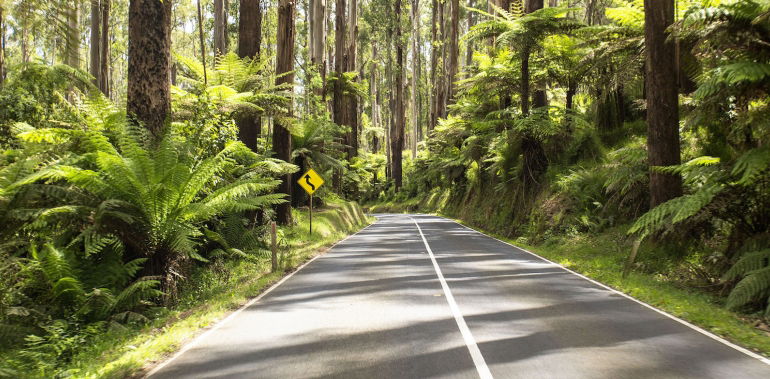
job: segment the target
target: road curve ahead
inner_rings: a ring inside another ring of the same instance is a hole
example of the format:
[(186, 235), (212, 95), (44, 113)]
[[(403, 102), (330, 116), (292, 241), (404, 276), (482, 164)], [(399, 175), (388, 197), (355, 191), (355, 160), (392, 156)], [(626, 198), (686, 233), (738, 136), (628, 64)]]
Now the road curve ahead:
[(259, 300), (207, 332), (149, 375), (155, 378), (480, 378), (770, 378), (768, 362), (732, 347), (683, 323), (522, 250), (469, 229), (448, 219), (424, 215), (378, 215), (378, 221), (329, 250)]

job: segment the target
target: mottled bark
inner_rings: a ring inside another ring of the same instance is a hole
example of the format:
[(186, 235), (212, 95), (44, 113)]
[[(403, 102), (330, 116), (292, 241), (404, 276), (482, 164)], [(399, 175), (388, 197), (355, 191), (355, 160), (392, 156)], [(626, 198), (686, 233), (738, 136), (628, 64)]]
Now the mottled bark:
[[(466, 41), (466, 52), (465, 63), (468, 67), (472, 64), (473, 50), (473, 45), (470, 41)], [(467, 18), (466, 21), (469, 32), (475, 24), (476, 18), (475, 13), (467, 10), (466, 15)], [(474, 0), (470, 0), (470, 7), (476, 7)]]
[[(336, 0), (335, 11), (335, 49), (334, 70), (337, 81), (334, 86), (332, 104), (332, 114), (334, 122), (339, 125), (347, 125), (345, 110), (346, 104), (342, 86), (342, 76), (347, 66), (346, 57), (347, 48), (346, 43), (347, 36), (346, 21), (346, 0)], [(342, 142), (347, 144), (347, 138)]]
[[(379, 114), (380, 98), (380, 93), (378, 90), (378, 86), (377, 82), (378, 78), (377, 74), (378, 60), (378, 55), (377, 44), (372, 44), (372, 62), (370, 65), (370, 78), (369, 82), (370, 88), (370, 115), (372, 126), (375, 130), (380, 126)], [(375, 133), (372, 138), (371, 153), (379, 153), (379, 140), (377, 134)]]
[(260, 5), (260, 0), (240, 0), (239, 18), (238, 54), (242, 59), (247, 57), (254, 58), (259, 57), (261, 44), (262, 20), (262, 13)]
[[(646, 89), (648, 137), (647, 141), (648, 159), (650, 167), (680, 165), (680, 152), (677, 74), (675, 59), (675, 47), (673, 42), (667, 40), (668, 34), (666, 30), (674, 21), (674, 0), (645, 0)], [(668, 200), (682, 195), (682, 183), (681, 176), (650, 170), (650, 206), (654, 207)]]
[(450, 9), (449, 51), (448, 56), (449, 61), (447, 64), (447, 104), (454, 103), (455, 89), (454, 83), (458, 72), (459, 62), (459, 0), (451, 0)]
[(214, 44), (214, 52), (215, 56), (222, 55), (227, 53), (227, 0), (214, 0), (214, 36), (213, 40)]
[(206, 57), (206, 53), (203, 28), (203, 20), (201, 4), (201, 0), (197, 0), (197, 19), (199, 39), (200, 44), (201, 60), (203, 71), (203, 75), (204, 83), (207, 87), (207, 78)]
[(420, 61), (421, 57), (420, 50), (419, 20), (420, 16), (419, 9), (419, 0), (412, 0), (412, 13), (411, 17), (412, 21), (412, 96), (411, 100), (412, 102), (412, 158), (415, 159), (417, 155), (417, 143), (421, 133), (419, 132), (421, 127), (419, 116), (420, 112), (418, 99), (419, 95), (420, 69)]
[(428, 129), (428, 134), (434, 129), (437, 122), (437, 112), (438, 114), (436, 98), (437, 78), (438, 54), (438, 46), (439, 48), (437, 27), (438, 19), (438, 0), (432, 0), (431, 15), (431, 43), (430, 90), (430, 103)]
[(100, 19), (102, 24), (100, 36), (101, 37), (100, 50), (100, 62), (99, 89), (103, 92), (105, 96), (109, 97), (111, 93), (110, 80), (111, 71), (110, 40), (110, 22), (111, 0), (101, 0), (101, 15)]
[(94, 77), (93, 84), (98, 87), (100, 85), (101, 67), (101, 44), (102, 40), (101, 35), (101, 5), (99, 0), (91, 0), (90, 9), (90, 52), (89, 73)]
[[(346, 101), (346, 120), (350, 129), (347, 137), (348, 143), (347, 157), (349, 161), (358, 155), (358, 133), (359, 129), (358, 114), (358, 99), (356, 95), (348, 94)], [(357, 48), (358, 26), (357, 22), (358, 18), (358, 0), (350, 0), (349, 14), (348, 39), (347, 63), (346, 72), (353, 72), (357, 71)]]
[(438, 75), (437, 110), (437, 118), (445, 118), (448, 92), (448, 83), (449, 83), (447, 67), (448, 59), (448, 33), (449, 27), (447, 14), (449, 9), (446, 5), (446, 0), (439, 2), (439, 35), (441, 47), (441, 55), (439, 65), (440, 69)]
[(402, 0), (396, 0), (395, 5), (395, 16), (396, 65), (395, 91), (394, 122), (391, 137), (392, 163), (392, 176), (394, 180), (395, 190), (399, 191), (402, 185), (402, 159), (405, 122), (404, 91), (402, 90), (404, 86), (404, 49), (402, 41), (402, 32), (400, 23), (402, 10)]
[(324, 48), (326, 37), (326, 29), (327, 5), (326, 0), (311, 0), (310, 31), (310, 53), (311, 63), (316, 66), (322, 78), (325, 78)]
[[(386, 179), (390, 180), (392, 177), (392, 150), (391, 142), (394, 125), (395, 95), (395, 87), (393, 69), (394, 64), (393, 53), (394, 36), (393, 28), (394, 22), (388, 22), (386, 30), (387, 62), (385, 66), (385, 82), (388, 86), (387, 95), (388, 106), (385, 119), (383, 123), (386, 129), (384, 147), (386, 154)], [(386, 2), (386, 10), (387, 14), (392, 14), (391, 2)]]
[(139, 123), (148, 129), (156, 136), (160, 135), (168, 118), (170, 109), (170, 92), (169, 79), (171, 42), (170, 37), (171, 9), (171, 0), (160, 2), (156, 0), (131, 0), (129, 4), (129, 32), (128, 65), (127, 111), (132, 120)]
[[(240, 0), (240, 8), (238, 44), (238, 53), (241, 58), (245, 58), (258, 59), (260, 54), (262, 18), (260, 4), (259, 0)], [(257, 142), (261, 132), (261, 117), (254, 115), (241, 115), (237, 120), (239, 139), (248, 147), (253, 151), (257, 151)]]
[[(276, 80), (276, 85), (293, 84), (294, 80), (294, 74), (280, 75), (294, 70), (295, 15), (295, 0), (279, 0), (278, 8), (277, 41), (276, 74), (280, 76)], [(273, 134), (273, 148), (278, 159), (290, 162), (292, 146), (291, 135), (286, 125), (282, 125), (281, 120), (276, 119)], [(278, 224), (287, 225), (291, 222), (291, 175), (286, 175), (279, 186), (278, 191), (287, 195), (287, 202), (276, 206), (276, 217)], [(290, 103), (288, 112), (292, 112)]]
[(0, 7), (0, 87), (2, 86), (5, 80), (5, 18), (5, 10), (1, 4)]
[[(531, 13), (537, 10), (542, 9), (544, 5), (544, 1), (542, 0), (526, 0), (526, 4), (525, 11), (527, 13)], [(508, 0), (508, 4), (510, 4), (510, 0)]]
[(80, 45), (79, 20), (79, 6), (78, 2), (72, 2), (67, 9), (67, 22), (65, 48), (65, 63), (71, 67), (80, 68), (80, 55), (79, 49)]

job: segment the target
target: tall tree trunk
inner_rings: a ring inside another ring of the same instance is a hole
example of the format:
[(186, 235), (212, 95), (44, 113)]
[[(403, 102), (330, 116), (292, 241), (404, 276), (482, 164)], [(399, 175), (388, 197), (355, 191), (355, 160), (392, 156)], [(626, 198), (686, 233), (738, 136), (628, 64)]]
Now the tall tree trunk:
[(404, 88), (404, 49), (402, 41), (401, 19), (402, 7), (402, 0), (396, 0), (395, 5), (395, 21), (396, 27), (395, 31), (396, 51), (396, 57), (395, 102), (394, 127), (392, 130), (391, 142), (392, 158), (392, 173), (396, 191), (398, 192), (402, 185), (402, 159), (405, 122), (404, 91), (400, 89)]
[[(172, 1), (168, 0), (162, 2), (155, 0), (130, 0), (128, 12), (128, 72), (127, 95), (127, 113), (131, 122), (147, 128), (157, 141), (164, 130), (170, 110), (170, 94), (169, 77), (171, 40), (170, 38)], [(167, 249), (158, 249), (150, 257), (143, 269), (143, 275), (162, 275), (161, 288), (166, 294), (164, 298), (166, 302), (174, 298), (176, 290), (173, 277), (170, 272), (179, 263)]]
[(29, 34), (31, 15), (31, 5), (27, 3), (25, 4), (20, 4), (21, 9), (22, 13), (21, 19), (19, 22), (21, 26), (21, 39), (20, 43), (21, 45), (22, 63), (28, 63), (30, 58), (29, 47)]
[(66, 58), (65, 61), (67, 65), (76, 68), (80, 68), (80, 61), (79, 46), (80, 42), (79, 23), (79, 15), (80, 11), (78, 2), (75, 1), (69, 4), (69, 9), (67, 9), (67, 23), (65, 51)]
[(448, 82), (449, 82), (447, 73), (448, 53), (448, 38), (447, 11), (446, 0), (442, 1), (439, 1), (439, 22), (439, 34), (441, 50), (441, 56), (439, 60), (438, 85), (437, 101), (438, 105), (437, 118), (446, 118), (446, 111), (448, 88)]
[(129, 4), (129, 32), (128, 65), (127, 110), (130, 117), (148, 129), (156, 136), (160, 135), (168, 118), (170, 110), (170, 90), (169, 79), (171, 38), (170, 40), (171, 8), (172, 1), (142, 0), (131, 0)]
[(203, 26), (203, 19), (201, 5), (201, 0), (197, 0), (197, 19), (200, 45), (201, 53), (201, 61), (203, 69), (204, 83), (207, 87), (207, 78), (206, 59), (205, 44)]
[(100, 76), (101, 78), (101, 44), (102, 40), (101, 35), (101, 5), (99, 0), (90, 0), (91, 13), (90, 26), (90, 62), (89, 73), (94, 77), (93, 84), (99, 88), (101, 81)]
[(438, 34), (437, 30), (438, 16), (438, 0), (432, 0), (431, 17), (431, 44), (430, 89), (430, 104), (428, 130), (428, 134), (434, 129), (437, 122), (438, 114), (436, 98), (437, 78), (438, 54)]
[(444, 1), (437, 1), (435, 9), (435, 36), (433, 44), (434, 54), (433, 60), (435, 61), (432, 67), (433, 85), (432, 91), (434, 104), (431, 124), (431, 130), (435, 128), (439, 118), (445, 118), (447, 85), (446, 74), (447, 55), (446, 26), (444, 14), (445, 14), (445, 5)]
[[(531, 51), (531, 46), (522, 46), (521, 51), (521, 67), (520, 84), (521, 106), (522, 114), (527, 115), (529, 114), (530, 102), (529, 96), (531, 83), (530, 82), (530, 71), (529, 67)], [(531, 13), (539, 9), (543, 8), (543, 0), (525, 0), (526, 2), (524, 9), (525, 13)], [(508, 8), (510, 8), (510, 1), (508, 1)]]
[(5, 46), (6, 42), (5, 37), (5, 11), (4, 7), (0, 3), (0, 88), (4, 84), (5, 78)]
[[(333, 121), (339, 125), (347, 125), (347, 121), (345, 117), (345, 99), (343, 94), (342, 81), (343, 74), (347, 66), (345, 57), (347, 48), (346, 41), (347, 36), (346, 29), (346, 0), (336, 0), (335, 11), (335, 55), (334, 68), (336, 79), (333, 92)], [(343, 143), (347, 144), (347, 137)]]
[[(494, 15), (497, 13), (495, 11), (492, 7), (492, 5), (496, 5), (496, 1), (494, 0), (486, 0), (486, 9), (487, 13)], [(486, 38), (485, 43), (487, 48), (487, 52), (491, 52), (491, 51), (494, 46), (495, 42), (495, 38), (493, 37), (488, 37), (490, 38)]]
[(520, 67), (520, 99), (522, 115), (526, 116), (529, 115), (530, 105), (530, 101), (529, 97), (530, 93), (530, 71), (529, 67), (530, 53), (530, 48), (527, 46), (522, 46), (520, 53), (521, 66)]
[(459, 62), (459, 0), (451, 0), (450, 8), (450, 27), (449, 50), (449, 58), (447, 74), (447, 94), (446, 100), (447, 104), (454, 103), (455, 87), (454, 83), (458, 72)]
[(420, 16), (419, 9), (419, 0), (412, 0), (412, 66), (413, 70), (412, 77), (412, 120), (413, 124), (412, 147), (412, 158), (416, 160), (417, 152), (417, 143), (420, 135), (419, 131), (421, 127), (420, 123), (419, 114), (420, 113), (418, 99), (420, 76), (420, 61), (421, 55), (419, 49), (419, 21)]
[[(525, 11), (527, 13), (531, 13), (537, 10), (542, 9), (544, 5), (544, 1), (542, 0), (526, 0), (526, 4)], [(507, 0), (507, 3), (509, 4), (512, 2), (509, 0)]]
[[(465, 63), (468, 67), (472, 64), (473, 52), (473, 45), (470, 41), (466, 41), (466, 56)], [(468, 32), (472, 29), (475, 24), (475, 13), (473, 12), (467, 11), (467, 18), (466, 23), (467, 21)], [(470, 6), (475, 8), (474, 0), (470, 0)]]
[(111, 0), (101, 0), (101, 15), (100, 19), (102, 24), (100, 36), (101, 37), (100, 50), (100, 65), (101, 63), (99, 78), (100, 79), (99, 88), (107, 97), (110, 97), (111, 90), (110, 85), (111, 65), (110, 46), (110, 39), (109, 35), (110, 31), (110, 16)]
[[(331, 6), (327, 1), (327, 8), (325, 14), (324, 27), (325, 31), (323, 44), (326, 45), (325, 52), (324, 67), (323, 69), (325, 77), (329, 72), (333, 72), (334, 64), (334, 56), (335, 52), (334, 45), (325, 43), (326, 37), (332, 33), (331, 10)], [(325, 80), (322, 92), (322, 99), (326, 102), (327, 110), (331, 113), (333, 113), (333, 99), (328, 98), (328, 87)]]
[(254, 59), (260, 56), (262, 24), (262, 16), (260, 0), (240, 0), (240, 4), (238, 50), (239, 57), (244, 58), (248, 57)]
[[(295, 76), (292, 72), (294, 68), (295, 16), (295, 0), (279, 0), (278, 7), (277, 40), (276, 74), (280, 76), (276, 80), (276, 85), (288, 84), (293, 85)], [(276, 119), (273, 134), (273, 148), (276, 153), (276, 157), (287, 162), (291, 162), (292, 143), (288, 125), (283, 125), (281, 120)], [(276, 206), (276, 217), (278, 224), (287, 225), (291, 222), (291, 175), (286, 175), (279, 186), (278, 191), (287, 195), (287, 202)], [(288, 110), (291, 114), (291, 103)]]
[[(523, 165), (521, 175), (521, 179), (525, 189), (534, 192), (538, 187), (542, 175), (547, 171), (548, 163), (542, 143), (537, 137), (526, 132), (522, 135), (521, 148), (523, 158)], [(521, 102), (522, 114), (526, 116), (529, 115), (530, 72), (529, 65), (529, 60), (531, 51), (529, 46), (523, 46), (521, 53)], [(533, 108), (543, 107), (547, 105), (547, 99), (545, 91), (540, 90), (536, 90), (533, 95)], [(525, 9), (526, 13), (531, 13), (543, 7), (543, 0), (528, 0)]]
[(214, 0), (214, 52), (215, 56), (224, 55), (227, 51), (227, 0)]
[[(244, 58), (259, 59), (261, 40), (261, 28), (262, 18), (260, 4), (259, 0), (240, 0), (240, 8), (238, 44), (238, 53), (239, 57)], [(253, 151), (257, 151), (257, 142), (261, 132), (261, 117), (254, 115), (242, 115), (237, 120), (239, 139), (248, 147)]]
[(304, 190), (299, 184), (299, 180), (304, 173), (308, 170), (308, 163), (306, 157), (303, 155), (298, 155), (294, 160), (293, 164), (295, 164), (298, 168), (298, 170), (292, 177), (291, 183), (292, 187), (292, 194), (291, 205), (296, 208), (300, 208), (303, 204), (307, 204), (308, 195)]
[(326, 74), (325, 70), (324, 49), (326, 37), (326, 25), (327, 7), (326, 0), (311, 0), (310, 37), (310, 53), (311, 63), (316, 66), (323, 81)]
[[(673, 42), (667, 41), (668, 34), (666, 30), (674, 21), (674, 0), (645, 0), (646, 91), (648, 136), (647, 145), (649, 163), (650, 167), (676, 165), (680, 163), (679, 117), (678, 112), (677, 75), (675, 61), (675, 47)], [(682, 182), (680, 176), (650, 170), (650, 206), (654, 207), (668, 200), (682, 195)]]
[[(385, 82), (387, 85), (388, 110), (384, 119), (383, 124), (386, 130), (384, 147), (386, 154), (386, 179), (392, 179), (392, 166), (393, 157), (391, 141), (394, 127), (395, 100), (394, 67), (393, 52), (394, 36), (393, 27), (396, 23), (391, 21), (387, 23), (386, 31), (387, 61), (385, 68)], [(389, 0), (386, 4), (386, 14), (392, 14), (391, 4)]]
[[(358, 132), (359, 128), (358, 117), (358, 100), (356, 95), (352, 94), (347, 96), (346, 103), (346, 117), (350, 131), (348, 138), (348, 147), (347, 157), (350, 162), (358, 154)], [(350, 24), (348, 28), (349, 35), (348, 41), (347, 65), (346, 72), (353, 72), (357, 71), (357, 47), (358, 27), (357, 23), (358, 15), (358, 0), (350, 0), (349, 15), (348, 19)]]
[[(377, 67), (379, 66), (377, 45), (375, 42), (372, 46), (372, 59), (370, 65), (370, 78), (369, 82), (370, 88), (370, 116), (373, 129), (375, 130), (380, 126), (379, 117), (379, 93), (377, 83), (378, 78), (377, 75)], [(377, 153), (379, 149), (379, 143), (377, 134), (375, 132), (372, 138), (371, 153)]]

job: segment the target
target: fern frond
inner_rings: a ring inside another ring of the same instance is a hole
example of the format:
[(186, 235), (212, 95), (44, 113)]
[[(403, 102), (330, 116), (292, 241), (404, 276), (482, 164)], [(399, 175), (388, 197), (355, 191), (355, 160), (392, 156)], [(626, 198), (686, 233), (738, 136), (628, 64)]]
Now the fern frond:
[(716, 195), (722, 191), (724, 186), (718, 184), (704, 187), (692, 194), (678, 197), (661, 204), (647, 212), (638, 219), (636, 221), (627, 232), (629, 234), (636, 234), (643, 238), (651, 234), (665, 229), (689, 218), (697, 213), (712, 201)]
[(736, 160), (731, 173), (735, 177), (741, 177), (737, 180), (736, 184), (743, 186), (751, 185), (760, 173), (767, 171), (770, 166), (770, 147), (764, 146), (747, 151)]
[(764, 250), (749, 252), (742, 254), (737, 262), (724, 274), (723, 279), (726, 280), (734, 280), (745, 276), (754, 271), (770, 266), (770, 249), (764, 249)]
[(744, 278), (740, 281), (730, 293), (727, 300), (726, 305), (728, 309), (738, 309), (752, 302), (758, 301), (768, 301), (768, 296), (770, 296), (770, 265), (763, 268), (748, 272)]
[(150, 300), (162, 296), (163, 292), (158, 289), (160, 284), (159, 277), (143, 277), (138, 279), (124, 289), (115, 297), (115, 301), (111, 308), (111, 312), (121, 311), (125, 311), (133, 309), (144, 301)]

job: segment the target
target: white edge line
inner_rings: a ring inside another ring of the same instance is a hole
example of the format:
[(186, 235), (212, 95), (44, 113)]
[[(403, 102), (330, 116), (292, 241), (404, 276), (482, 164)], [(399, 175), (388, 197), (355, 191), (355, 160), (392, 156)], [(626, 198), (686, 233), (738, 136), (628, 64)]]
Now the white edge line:
[(612, 292), (622, 296), (684, 325), (708, 337), (760, 361), (770, 366), (770, 359), (731, 342), (704, 329), (642, 301), (620, 291), (574, 271), (528, 250), (499, 239), (462, 224), (454, 220), (439, 216), (435, 216), (451, 221), (467, 229), (498, 241), (522, 251), (534, 256), (542, 260), (552, 264), (564, 270)]
[(217, 322), (209, 329), (181, 347), (174, 355), (156, 366), (142, 378), (148, 378), (157, 373), (176, 359), (195, 346), (208, 336), (220, 328), (244, 310), (255, 304), (294, 275), (311, 263), (326, 254), (339, 244), (363, 231), (376, 223), (375, 221), (356, 232), (347, 236), (343, 239), (336, 242), (322, 253), (316, 255), (280, 280), (236, 310), (231, 313), (225, 318)]
[(433, 253), (416, 219), (409, 216), (412, 220), (417, 228), (423, 241), (442, 287), (445, 296), (453, 315), (479, 375), (483, 379), (492, 379), (493, 377), (474, 338), (463, 317)]

